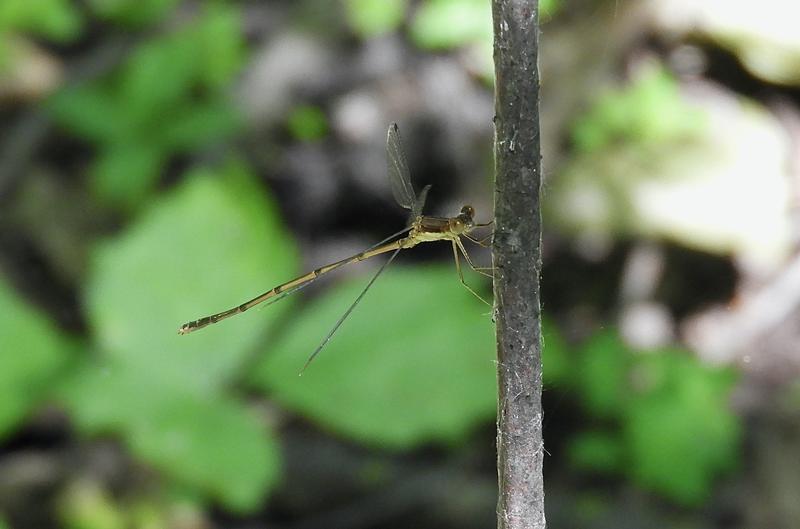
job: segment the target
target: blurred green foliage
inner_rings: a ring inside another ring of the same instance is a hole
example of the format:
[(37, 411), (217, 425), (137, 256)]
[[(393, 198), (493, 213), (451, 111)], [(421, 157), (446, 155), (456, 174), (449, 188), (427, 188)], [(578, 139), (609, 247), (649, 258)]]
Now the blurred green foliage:
[(227, 332), (217, 328), (205, 329), (202, 336), (179, 337), (176, 333), (178, 324), (210, 308), (222, 308), (251, 294), (262, 285), (268, 286), (286, 278), (296, 271), (296, 251), (278, 216), (272, 201), (267, 199), (248, 171), (235, 162), (216, 170), (197, 170), (188, 174), (186, 183), (175, 191), (152, 202), (152, 206), (122, 235), (99, 247), (95, 253), (94, 267), (86, 289), (86, 306), (95, 339), (101, 348), (114, 359), (150, 371), (152, 375), (183, 385), (208, 390), (215, 389), (235, 373), (244, 355), (257, 342), (265, 321), (270, 320), (289, 305), (276, 307), (264, 314), (248, 313), (226, 323)]
[[(675, 79), (659, 65), (644, 66), (633, 83), (601, 95), (588, 112), (575, 123), (571, 132), (576, 154), (564, 167), (549, 189), (549, 200), (544, 203), (544, 212), (547, 219), (565, 231), (610, 237), (614, 234), (636, 234), (653, 235), (654, 224), (645, 211), (637, 209), (645, 185), (662, 180), (678, 181), (696, 172), (697, 154), (707, 151), (707, 115), (701, 108), (690, 106), (680, 93)], [(674, 236), (674, 224), (660, 229)]]
[[(69, 0), (3, 0), (0, 4), (0, 34), (7, 31), (30, 34), (61, 42), (71, 41), (79, 36), (84, 27), (84, 23), (81, 12), (76, 3)], [(178, 0), (86, 0), (86, 5), (93, 15), (129, 26), (139, 26), (159, 21), (177, 5)]]
[(560, 10), (562, 6), (562, 0), (540, 0), (539, 3), (540, 15), (543, 22), (545, 22), (550, 18), (554, 17)]
[(571, 449), (573, 462), (579, 467), (589, 470), (624, 474), (641, 485), (683, 504), (698, 505), (710, 495), (713, 478), (736, 467), (741, 427), (728, 402), (736, 377), (733, 370), (706, 366), (685, 351), (671, 349), (634, 353), (620, 340), (615, 331), (605, 331), (595, 336), (576, 352), (574, 377), (570, 382), (588, 414), (596, 418), (605, 428), (594, 427), (575, 437)]
[(125, 512), (117, 506), (109, 493), (98, 485), (86, 482), (80, 482), (69, 487), (65, 495), (59, 501), (59, 516), (65, 529), (124, 529), (131, 526), (126, 521)]
[(3, 75), (15, 69), (20, 61), (25, 60), (25, 50), (29, 48), (20, 39), (20, 34), (27, 34), (52, 40), (58, 42), (69, 42), (78, 36), (82, 28), (83, 22), (79, 13), (69, 0), (1, 0), (0, 5), (0, 82)]
[(73, 3), (68, 0), (3, 0), (0, 4), (0, 37), (6, 32), (12, 31), (32, 34), (61, 42), (72, 40), (77, 36), (82, 28), (82, 21), (79, 13)]
[(0, 517), (0, 529), (9, 529), (8, 525), (7, 525), (2, 517)]
[(494, 416), (496, 389), (492, 324), (486, 308), (460, 285), (452, 266), (421, 269), (397, 269), (388, 271), (372, 288), (367, 296), (300, 379), (297, 375), (310, 353), (316, 348), (342, 313), (364, 287), (364, 278), (337, 286), (302, 313), (277, 343), (271, 345), (261, 365), (251, 378), (257, 386), (270, 392), (276, 400), (340, 434), (367, 443), (393, 448), (409, 448), (434, 441), (455, 442), (462, 440), (473, 428)]
[(175, 485), (189, 494), (212, 497), (233, 510), (246, 511), (256, 508), (269, 490), (277, 483), (280, 463), (276, 440), (258, 420), (256, 416), (244, 408), (241, 403), (219, 391), (204, 391), (165, 382), (131, 367), (109, 362), (103, 365), (87, 367), (65, 383), (64, 397), (73, 419), (82, 433), (91, 434), (112, 432), (121, 436), (131, 453), (173, 479)]
[(648, 69), (633, 83), (620, 90), (604, 94), (572, 129), (574, 143), (579, 152), (589, 153), (626, 143), (633, 143), (644, 148), (650, 145), (660, 145), (691, 136), (702, 129), (704, 122), (703, 113), (689, 107), (680, 96), (677, 83), (671, 74), (661, 67), (654, 67)]
[(542, 348), (543, 380), (546, 385), (560, 386), (565, 384), (567, 380), (571, 377), (573, 368), (569, 354), (569, 349), (566, 342), (558, 331), (557, 326), (545, 316), (542, 317)]
[[(426, 49), (448, 49), (476, 43), (486, 48), (491, 53), (493, 36), (491, 3), (483, 0), (425, 0), (417, 10), (411, 25), (411, 38), (419, 46)], [(560, 0), (542, 0), (539, 5), (541, 15), (543, 19), (553, 16), (559, 8)]]
[(614, 329), (601, 331), (575, 350), (568, 345), (552, 322), (543, 318), (543, 361), (545, 385), (566, 393), (577, 395), (580, 405), (591, 419), (585, 430), (580, 431), (569, 441), (570, 459), (575, 467), (584, 471), (623, 475), (642, 486), (676, 502), (690, 506), (699, 505), (711, 492), (714, 479), (738, 465), (741, 425), (730, 407), (729, 398), (738, 377), (733, 369), (707, 366), (684, 350), (634, 351), (624, 344)]
[(419, 46), (426, 49), (446, 49), (479, 42), (488, 45), (491, 50), (492, 34), (492, 26), (491, 3), (481, 0), (427, 0), (418, 8), (411, 25), (411, 38)]
[(630, 476), (636, 481), (683, 503), (698, 505), (709, 496), (714, 475), (736, 468), (740, 431), (739, 419), (731, 412), (729, 399), (736, 377), (732, 369), (716, 369), (702, 364), (684, 352), (667, 350), (640, 358), (631, 373), (633, 390), (630, 401), (625, 408), (623, 433), (630, 460), (634, 463)]
[[(494, 68), (492, 59), (493, 49), (493, 28), (491, 2), (482, 0), (424, 0), (414, 12), (409, 31), (411, 39), (417, 46), (426, 50), (439, 51), (465, 47), (469, 49), (469, 56), (470, 69), (477, 72), (486, 83), (493, 84)], [(539, 3), (541, 19), (544, 23), (556, 13), (560, 5), (560, 0), (545, 0)]]
[(85, 0), (94, 14), (101, 18), (116, 22), (126, 26), (136, 27), (159, 21), (177, 5), (180, 0)]
[(349, 24), (357, 34), (365, 38), (380, 35), (394, 30), (403, 22), (407, 8), (407, 0), (345, 0), (346, 13)]
[(239, 11), (228, 4), (209, 3), (197, 19), (175, 31), (142, 43), (117, 70), (108, 75), (80, 86), (67, 88), (53, 97), (50, 108), (55, 118), (70, 132), (97, 145), (98, 154), (91, 170), (93, 190), (103, 201), (129, 210), (135, 208), (149, 195), (170, 155), (187, 152), (226, 137), (238, 130), (241, 119), (225, 93), (226, 87), (242, 64), (244, 50)]
[(625, 402), (629, 397), (626, 387), (626, 379), (629, 367), (634, 358), (622, 344), (614, 332), (606, 332), (596, 336), (583, 346), (580, 356), (580, 369), (574, 374), (583, 402), (590, 414), (604, 419), (613, 417), (625, 406)]
[(83, 477), (69, 483), (59, 497), (57, 503), (57, 515), (62, 527), (66, 529), (161, 529), (169, 527), (191, 527), (202, 526), (198, 512), (198, 506), (179, 499), (157, 496), (158, 488), (151, 489), (146, 496), (136, 497), (114, 495), (100, 483)]
[(290, 133), (294, 138), (303, 141), (313, 141), (323, 138), (328, 132), (328, 121), (323, 111), (318, 107), (310, 105), (302, 105), (294, 108), (289, 115), (287, 121), (287, 126)]
[(9, 432), (48, 395), (52, 385), (69, 365), (69, 361), (76, 348), (75, 344), (60, 333), (47, 319), (25, 303), (0, 277), (0, 365), (0, 437)]
[(625, 456), (624, 452), (625, 448), (624, 443), (617, 431), (585, 430), (572, 440), (570, 446), (570, 457), (573, 464), (584, 470), (608, 473), (619, 473), (622, 467)]
[(230, 305), (252, 295), (254, 288), (279, 282), (295, 271), (296, 255), (274, 208), (247, 171), (235, 163), (219, 170), (200, 170), (188, 175), (184, 184), (171, 193), (158, 198), (122, 235), (98, 248), (87, 288), (87, 309), (94, 339), (103, 356), (101, 362), (91, 362), (64, 383), (63, 395), (79, 427), (87, 433), (110, 431), (121, 434), (134, 454), (159, 468), (179, 482), (213, 496), (235, 510), (253, 508), (276, 480), (279, 463), (274, 439), (239, 402), (225, 394), (225, 386), (237, 377), (239, 367), (258, 342), (264, 326), (290, 304), (259, 314), (254, 311), (231, 321), (221, 329), (209, 328), (201, 335), (177, 336), (177, 325), (204, 312)]

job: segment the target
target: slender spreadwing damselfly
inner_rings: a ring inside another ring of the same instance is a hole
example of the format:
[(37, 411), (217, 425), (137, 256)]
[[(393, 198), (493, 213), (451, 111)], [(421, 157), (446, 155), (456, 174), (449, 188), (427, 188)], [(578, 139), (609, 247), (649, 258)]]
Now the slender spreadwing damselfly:
[(437, 217), (421, 215), (430, 186), (426, 186), (417, 196), (410, 181), (410, 172), (397, 125), (392, 122), (387, 133), (387, 153), (389, 177), (394, 198), (400, 206), (411, 211), (407, 227), (362, 252), (316, 269), (277, 286), (233, 308), (180, 325), (178, 333), (184, 335), (243, 312), (265, 302), (272, 303), (306, 286), (324, 274), (348, 264), (362, 261), (381, 254), (392, 252), (388, 259), (378, 270), (358, 296), (306, 362), (306, 367), (327, 343), (360, 301), (375, 281), (401, 250), (411, 248), (421, 243), (437, 241), (451, 241), (458, 277), (463, 286), (479, 299), (489, 304), (464, 281), (460, 263), (459, 254), (463, 255), (470, 267), (477, 272), (491, 277), (486, 268), (476, 267), (463, 245), (462, 237), (482, 246), (491, 235), (478, 240), (469, 234), (476, 228), (490, 226), (491, 222), (480, 224), (474, 222), (474, 207), (464, 205), (456, 217)]

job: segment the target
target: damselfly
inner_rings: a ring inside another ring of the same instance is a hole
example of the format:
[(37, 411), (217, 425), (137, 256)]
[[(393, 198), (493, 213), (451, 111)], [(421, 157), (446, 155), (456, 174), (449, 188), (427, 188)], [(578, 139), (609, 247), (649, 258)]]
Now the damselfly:
[(307, 361), (306, 367), (327, 343), (360, 301), (375, 281), (401, 250), (411, 248), (421, 243), (445, 240), (451, 242), (458, 276), (462, 285), (483, 302), (489, 304), (464, 281), (458, 254), (463, 255), (471, 268), (477, 272), (491, 277), (486, 268), (476, 267), (463, 245), (462, 237), (484, 246), (490, 235), (482, 239), (473, 238), (470, 234), (476, 228), (489, 226), (491, 222), (480, 224), (474, 222), (474, 208), (469, 205), (463, 206), (459, 214), (454, 217), (437, 217), (421, 215), (430, 186), (426, 186), (417, 196), (411, 183), (410, 172), (397, 125), (393, 122), (388, 129), (387, 140), (388, 173), (394, 198), (400, 206), (411, 211), (407, 227), (362, 252), (316, 269), (277, 286), (233, 308), (183, 324), (177, 332), (184, 335), (243, 312), (255, 306), (268, 301), (272, 303), (306, 286), (324, 274), (348, 264), (362, 261), (381, 254), (392, 252), (389, 258), (379, 269)]

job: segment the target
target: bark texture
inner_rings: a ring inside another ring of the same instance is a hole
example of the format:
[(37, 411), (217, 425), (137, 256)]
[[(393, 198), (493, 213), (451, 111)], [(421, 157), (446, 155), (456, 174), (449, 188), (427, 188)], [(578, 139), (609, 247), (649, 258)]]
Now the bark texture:
[(543, 456), (541, 390), (542, 386), (540, 306), (541, 232), (540, 197), (541, 171), (539, 120), (538, 25), (538, 0), (493, 0), (495, 87), (495, 233), (493, 247), (495, 274), (496, 329), (499, 389), (497, 435), (499, 496), (498, 503), (498, 529), (545, 529), (543, 478), (542, 474)]

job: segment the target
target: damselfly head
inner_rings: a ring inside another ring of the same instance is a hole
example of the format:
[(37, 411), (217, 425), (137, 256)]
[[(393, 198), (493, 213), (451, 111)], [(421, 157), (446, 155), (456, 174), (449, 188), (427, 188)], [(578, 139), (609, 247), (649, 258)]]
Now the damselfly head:
[(451, 229), (456, 233), (462, 233), (471, 229), (474, 225), (474, 221), (473, 217), (475, 212), (473, 207), (468, 205), (462, 207), (460, 214), (451, 221)]
[(475, 212), (474, 208), (470, 205), (464, 205), (461, 210), (460, 216), (464, 218), (468, 218), (471, 222), (473, 218), (475, 213)]

